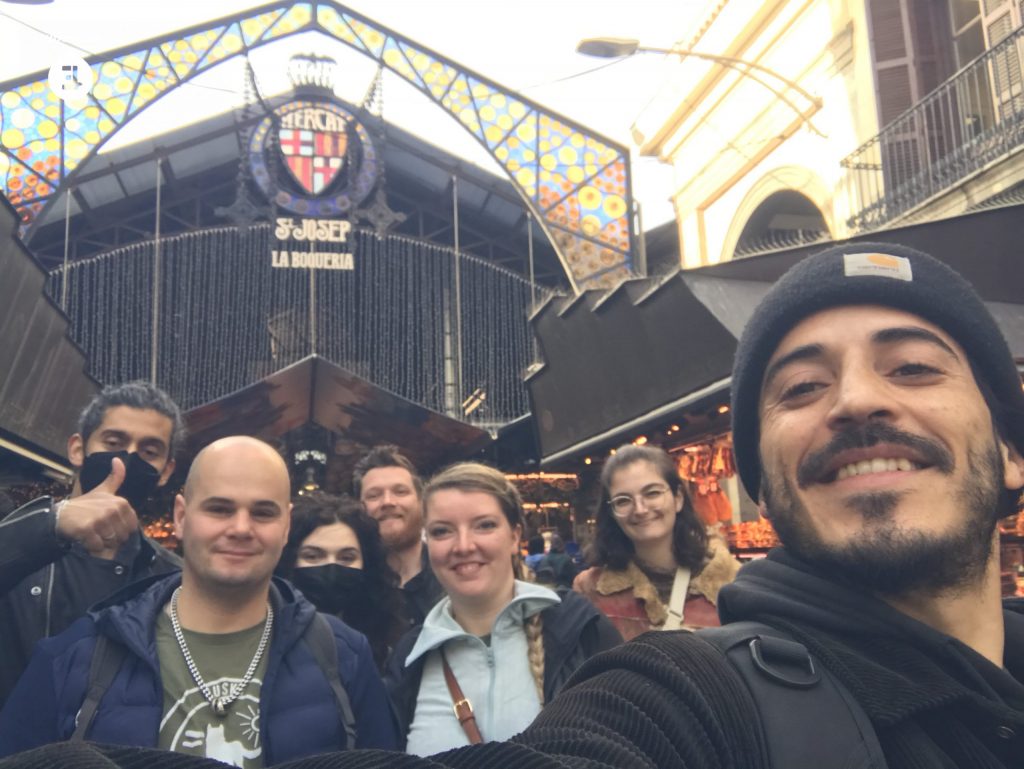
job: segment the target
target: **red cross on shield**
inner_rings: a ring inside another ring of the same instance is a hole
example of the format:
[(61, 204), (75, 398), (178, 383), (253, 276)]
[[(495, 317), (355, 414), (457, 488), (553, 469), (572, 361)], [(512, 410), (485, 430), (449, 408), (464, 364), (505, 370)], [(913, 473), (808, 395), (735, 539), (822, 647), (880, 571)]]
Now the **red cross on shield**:
[(348, 138), (346, 132), (333, 132), (282, 128), (279, 132), (279, 142), (280, 148), (292, 177), (307, 194), (317, 195), (327, 188), (344, 166)]

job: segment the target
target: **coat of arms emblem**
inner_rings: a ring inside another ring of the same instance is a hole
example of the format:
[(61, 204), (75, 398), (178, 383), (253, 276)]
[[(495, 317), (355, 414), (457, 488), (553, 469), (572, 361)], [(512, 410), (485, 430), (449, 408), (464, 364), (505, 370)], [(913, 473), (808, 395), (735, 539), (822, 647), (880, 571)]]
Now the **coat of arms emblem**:
[[(312, 195), (320, 195), (344, 168), (348, 143), (348, 134), (343, 130), (314, 130), (282, 127), (279, 131), (279, 146), (287, 167), (292, 177), (305, 192)], [(315, 113), (319, 111), (311, 108), (305, 112)], [(315, 119), (306, 123), (314, 125)]]

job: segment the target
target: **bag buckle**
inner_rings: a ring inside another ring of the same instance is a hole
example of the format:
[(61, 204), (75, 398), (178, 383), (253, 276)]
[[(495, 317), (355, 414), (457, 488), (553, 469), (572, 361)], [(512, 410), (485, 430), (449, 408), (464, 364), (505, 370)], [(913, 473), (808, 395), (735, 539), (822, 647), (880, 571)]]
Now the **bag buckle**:
[[(472, 706), (468, 698), (463, 698), (453, 704), (453, 710), (456, 717), (459, 722), (462, 723), (470, 719), (474, 718), (474, 714)], [(460, 712), (460, 708), (465, 708), (466, 716), (464, 717)]]

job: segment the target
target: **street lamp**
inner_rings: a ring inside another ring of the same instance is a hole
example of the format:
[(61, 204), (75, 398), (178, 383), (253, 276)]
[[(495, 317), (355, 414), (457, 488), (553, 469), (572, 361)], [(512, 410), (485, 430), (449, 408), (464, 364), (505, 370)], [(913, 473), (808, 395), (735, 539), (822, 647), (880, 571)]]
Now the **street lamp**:
[(668, 55), (677, 55), (682, 59), (688, 57), (719, 63), (748, 77), (766, 88), (795, 111), (813, 132), (824, 138), (823, 134), (812, 124), (808, 116), (781, 90), (755, 73), (763, 73), (772, 77), (795, 91), (818, 110), (822, 105), (822, 99), (811, 94), (797, 83), (771, 69), (760, 64), (728, 56), (713, 54), (680, 48), (665, 48), (645, 46), (633, 39), (607, 37), (583, 39), (577, 44), (576, 51), (582, 54), (604, 58), (615, 58), (629, 56), (638, 53), (654, 53)]

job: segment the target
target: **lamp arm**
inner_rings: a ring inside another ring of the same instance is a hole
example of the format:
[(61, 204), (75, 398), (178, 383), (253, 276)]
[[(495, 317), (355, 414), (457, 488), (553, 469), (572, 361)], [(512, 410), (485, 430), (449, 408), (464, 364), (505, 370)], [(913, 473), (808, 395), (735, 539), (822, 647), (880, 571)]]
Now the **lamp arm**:
[(783, 92), (762, 78), (756, 75), (755, 71), (770, 75), (794, 90), (816, 107), (821, 107), (821, 99), (812, 95), (798, 84), (771, 69), (760, 64), (733, 57), (675, 48), (660, 48), (638, 47), (636, 52), (645, 51), (677, 55), (682, 59), (688, 56), (721, 64), (746, 76), (765, 87), (797, 113), (812, 131), (822, 138), (827, 138), (821, 131), (817, 129), (806, 114)]
[(645, 49), (670, 54), (675, 54), (683, 58), (690, 56), (701, 59), (721, 63), (736, 70), (740, 64), (747, 69), (742, 71), (757, 70), (773, 77), (799, 93), (804, 98), (816, 106), (821, 106), (821, 99), (811, 94), (796, 82), (780, 74), (774, 70), (758, 63), (723, 55), (705, 53), (686, 49), (667, 48), (665, 49)]
[[(812, 131), (822, 138), (828, 138), (814, 126), (810, 119), (785, 93), (757, 75), (750, 68), (750, 63), (739, 60), (731, 61), (726, 58), (715, 58), (719, 63), (743, 74), (766, 88), (796, 112)], [(820, 99), (811, 99), (813, 105), (820, 106)], [(743, 69), (740, 65), (744, 65), (748, 68)]]

